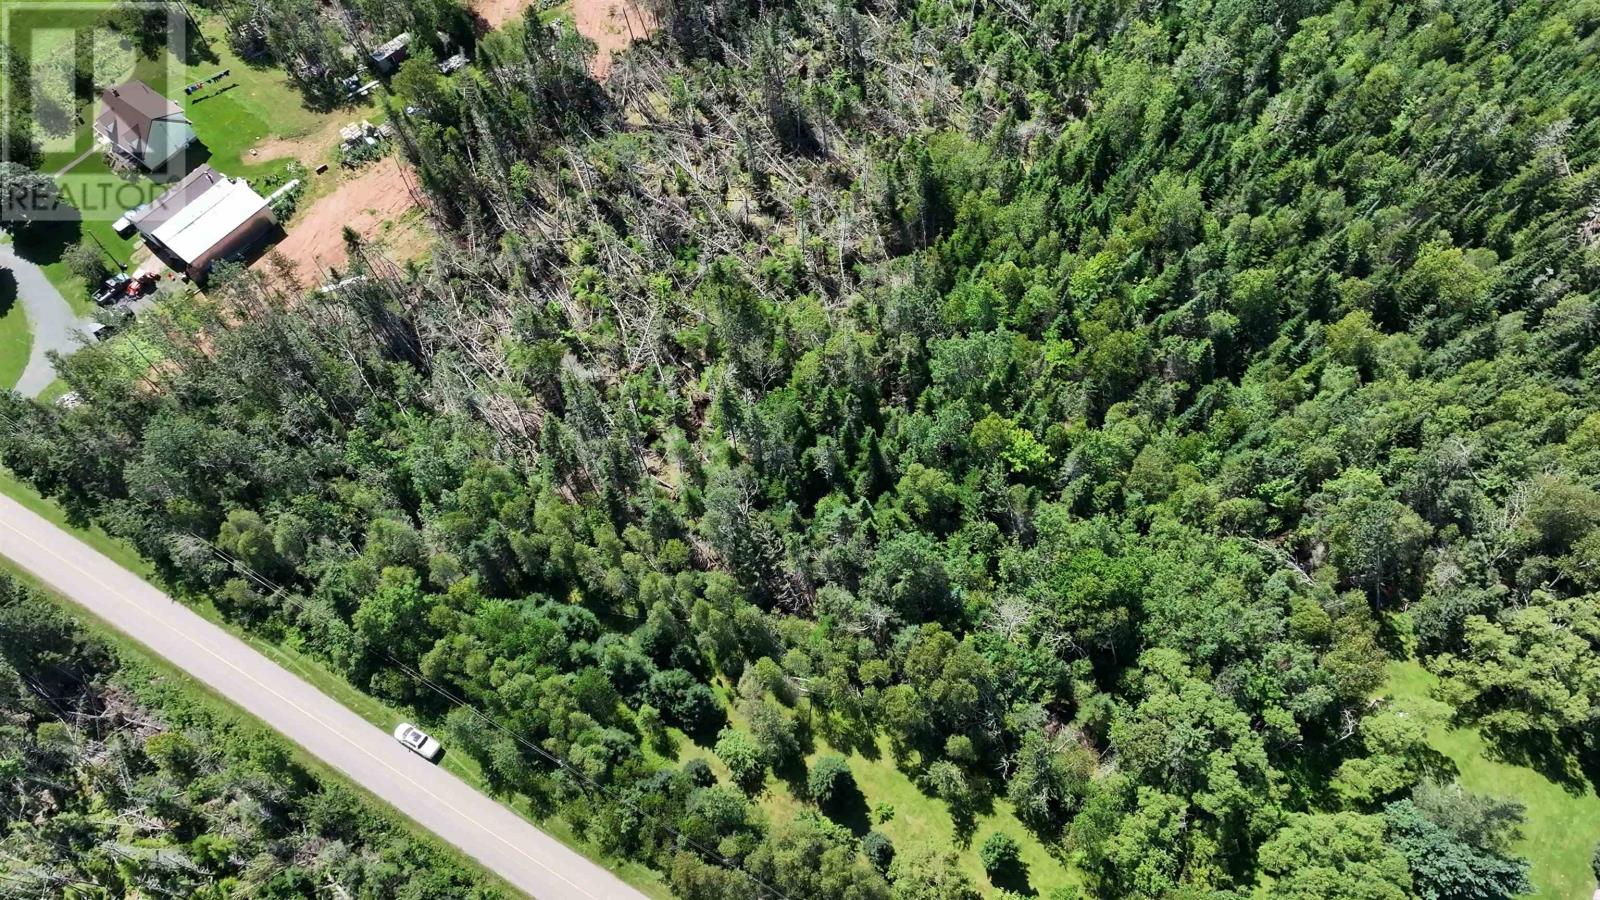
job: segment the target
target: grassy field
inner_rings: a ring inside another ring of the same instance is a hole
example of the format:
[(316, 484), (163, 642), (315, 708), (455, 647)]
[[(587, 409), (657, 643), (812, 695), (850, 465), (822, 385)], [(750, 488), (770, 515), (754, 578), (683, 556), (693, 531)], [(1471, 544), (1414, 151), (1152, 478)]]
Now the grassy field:
[[(149, 83), (182, 105), (199, 139), (186, 158), (188, 169), (206, 163), (227, 175), (246, 178), (261, 191), (269, 190), (281, 179), (293, 160), (287, 154), (265, 159), (250, 156), (250, 150), (271, 139), (290, 142), (373, 112), (372, 102), (346, 110), (319, 112), (304, 108), (299, 93), (283, 71), (273, 67), (249, 65), (235, 56), (224, 41), (221, 20), (210, 20), (204, 30), (209, 54), (186, 63), (167, 56), (137, 59), (128, 77)], [(120, 174), (108, 168), (101, 152), (95, 152), (75, 164), (58, 181), (65, 193), (82, 201), (78, 205), (87, 211), (81, 223), (69, 223), (40, 243), (35, 259), (70, 300), (87, 302), (84, 285), (59, 263), (59, 255), (85, 236), (98, 240), (118, 266), (128, 263), (138, 243), (117, 237), (110, 224), (122, 212), (158, 195), (166, 188), (147, 177)], [(51, 171), (68, 164), (92, 141), (90, 120), (94, 104), (81, 111), (85, 120), (72, 150), (47, 155), (44, 168)], [(182, 87), (225, 70), (231, 75), (189, 98), (182, 93)]]
[(31, 337), (23, 310), (10, 298), (0, 299), (0, 389), (8, 389), (17, 383), (25, 367), (31, 351)]
[[(1017, 841), (1021, 849), (1020, 857), (1029, 890), (1043, 895), (1058, 887), (1081, 886), (1080, 877), (1018, 820), (1006, 800), (994, 800), (992, 810), (976, 817), (976, 827), (965, 846), (958, 838), (955, 823), (945, 803), (922, 792), (910, 778), (894, 764), (885, 742), (880, 743), (879, 752), (869, 759), (858, 752), (846, 756), (869, 810), (893, 810), (893, 815), (884, 822), (873, 822), (873, 827), (890, 838), (899, 852), (920, 846), (956, 849), (962, 869), (991, 897), (998, 889), (989, 883), (977, 851), (993, 832), (1004, 831)], [(773, 780), (761, 802), (776, 821), (791, 817), (805, 805), (794, 793), (789, 783)], [(816, 752), (807, 757), (808, 767), (818, 756), (834, 751), (821, 741)]]
[[(417, 721), (412, 711), (391, 706), (355, 688), (346, 679), (309, 656), (288, 645), (274, 643), (226, 622), (209, 603), (185, 600), (198, 613), (221, 626), (270, 659), (318, 688), (374, 725), (388, 731), (401, 721)], [(154, 584), (161, 586), (151, 566), (131, 548), (96, 526), (79, 527), (70, 522), (62, 509), (5, 470), (0, 468), (0, 491), (53, 523), (69, 531), (102, 554)], [(671, 900), (672, 896), (656, 873), (641, 864), (602, 857), (577, 839), (569, 824), (559, 819), (540, 819), (530, 814), (528, 805), (522, 798), (498, 796), (500, 801), (579, 852), (604, 865), (647, 896), (659, 900)], [(478, 763), (464, 754), (447, 752), (440, 765), (487, 795), (496, 796), (488, 788)], [(95, 620), (102, 629), (114, 633), (119, 645), (135, 647), (146, 659), (151, 655), (113, 629), (111, 625)], [(334, 772), (295, 748), (320, 771), (338, 777)], [(88, 613), (60, 598), (56, 598), (81, 617), (92, 618)], [(9, 562), (0, 557), (0, 570), (17, 572)], [(210, 694), (210, 690), (178, 673), (178, 677)], [(164, 662), (160, 663), (169, 671), (179, 672)], [(218, 702), (227, 702), (215, 695)]]
[(31, 349), (31, 337), (26, 317), (17, 298), (15, 280), (7, 273), (0, 273), (0, 390), (8, 389), (16, 383), (26, 365)]
[[(869, 756), (857, 751), (845, 755), (863, 799), (862, 808), (845, 824), (860, 835), (869, 827), (889, 837), (899, 854), (920, 846), (956, 849), (961, 867), (986, 896), (995, 896), (1000, 888), (990, 883), (977, 853), (984, 840), (997, 830), (1007, 833), (1019, 843), (1026, 883), (1004, 885), (1021, 893), (1045, 895), (1057, 887), (1082, 887), (1081, 875), (1059, 858), (1016, 818), (1008, 802), (996, 798), (990, 808), (976, 816), (970, 839), (964, 844), (946, 803), (923, 792), (896, 764), (885, 740), (880, 740), (877, 751)], [(811, 805), (795, 793), (800, 786), (769, 773), (757, 802), (772, 822), (786, 822)], [(721, 779), (728, 780), (731, 774), (707, 746), (698, 745), (674, 729), (668, 730), (676, 744), (675, 763), (695, 757), (706, 759)], [(806, 756), (807, 770), (818, 757), (838, 752), (818, 736)], [(745, 727), (745, 722), (729, 704), (727, 710), (732, 726)], [(718, 692), (727, 697), (725, 684)]]
[[(38, 108), (42, 157), (38, 169), (49, 174), (71, 169), (56, 182), (71, 206), (83, 212), (71, 220), (34, 224), (15, 238), (19, 254), (38, 264), (81, 316), (92, 308), (82, 279), (73, 277), (61, 260), (62, 255), (86, 237), (98, 240), (111, 260), (126, 264), (134, 247), (115, 235), (110, 224), (123, 210), (149, 199), (155, 187), (146, 179), (124, 179), (111, 172), (97, 152), (84, 153), (94, 146), (92, 125), (93, 103), (71, 109), (75, 127), (68, 116), (54, 116)], [(116, 38), (99, 26), (100, 9), (87, 5), (65, 12), (54, 9), (7, 9), (7, 25), (15, 47), (35, 67), (61, 53), (75, 34), (98, 34), (94, 51), (96, 83), (120, 81), (130, 72), (137, 54), (130, 48), (117, 46)], [(45, 92), (70, 107), (70, 92), (64, 89)], [(0, 8), (16, 5), (0, 2)]]
[[(1590, 869), (1590, 855), (1600, 837), (1600, 799), (1593, 784), (1564, 786), (1527, 767), (1498, 760), (1482, 735), (1474, 728), (1456, 728), (1441, 724), (1433, 729), (1430, 743), (1456, 765), (1461, 785), (1473, 792), (1515, 798), (1527, 805), (1527, 818), (1517, 851), (1531, 860), (1535, 897), (1545, 900), (1587, 900), (1596, 885)], [(1417, 705), (1437, 709), (1441, 723), (1448, 721), (1449, 707), (1430, 696), (1438, 680), (1414, 660), (1390, 663), (1385, 693)]]

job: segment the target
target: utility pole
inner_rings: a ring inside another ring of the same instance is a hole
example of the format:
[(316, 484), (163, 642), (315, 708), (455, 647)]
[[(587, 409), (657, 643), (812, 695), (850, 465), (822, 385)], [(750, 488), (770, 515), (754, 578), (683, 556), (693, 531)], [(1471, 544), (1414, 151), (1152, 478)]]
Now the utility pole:
[(108, 258), (110, 258), (120, 271), (126, 271), (127, 264), (120, 262), (117, 256), (112, 253), (91, 230), (86, 233), (88, 233), (91, 238)]
[(192, 14), (184, 0), (169, 0), (169, 2), (175, 2), (182, 10), (186, 19), (198, 35), (200, 29), (200, 25), (198, 21)]

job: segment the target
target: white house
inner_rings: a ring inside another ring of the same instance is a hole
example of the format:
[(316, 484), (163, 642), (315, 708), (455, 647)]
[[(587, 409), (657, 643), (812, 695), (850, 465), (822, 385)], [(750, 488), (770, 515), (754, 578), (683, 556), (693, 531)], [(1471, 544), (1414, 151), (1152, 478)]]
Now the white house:
[(135, 80), (105, 89), (101, 97), (101, 110), (93, 127), (118, 153), (149, 170), (159, 170), (197, 139), (192, 125), (176, 103), (157, 93), (144, 82)]

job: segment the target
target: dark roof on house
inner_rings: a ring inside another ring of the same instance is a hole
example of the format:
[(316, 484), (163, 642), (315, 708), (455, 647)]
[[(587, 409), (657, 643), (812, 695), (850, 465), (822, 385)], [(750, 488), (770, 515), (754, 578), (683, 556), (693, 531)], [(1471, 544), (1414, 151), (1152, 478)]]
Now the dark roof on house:
[(101, 111), (95, 126), (124, 151), (139, 157), (150, 164), (159, 164), (194, 136), (189, 121), (178, 104), (158, 93), (141, 81), (131, 81), (105, 89), (101, 96)]
[(129, 214), (128, 219), (139, 230), (147, 234), (152, 233), (167, 221), (208, 191), (225, 177), (208, 165), (202, 164), (180, 181), (151, 202)]
[(141, 81), (132, 81), (105, 89), (101, 96), (102, 111), (99, 121), (103, 123), (112, 118), (117, 119), (121, 127), (138, 136), (141, 141), (148, 138), (150, 124), (158, 119), (174, 118), (187, 121), (180, 106), (173, 101), (158, 93)]

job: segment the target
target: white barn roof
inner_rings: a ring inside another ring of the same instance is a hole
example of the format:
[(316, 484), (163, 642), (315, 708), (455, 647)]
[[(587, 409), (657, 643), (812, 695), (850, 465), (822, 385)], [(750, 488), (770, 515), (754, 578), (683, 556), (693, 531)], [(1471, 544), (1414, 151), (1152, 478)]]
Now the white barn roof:
[(244, 179), (217, 178), (203, 194), (191, 200), (154, 230), (153, 236), (175, 254), (187, 262), (198, 260), (214, 247), (267, 206), (266, 200), (251, 189)]

